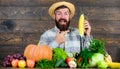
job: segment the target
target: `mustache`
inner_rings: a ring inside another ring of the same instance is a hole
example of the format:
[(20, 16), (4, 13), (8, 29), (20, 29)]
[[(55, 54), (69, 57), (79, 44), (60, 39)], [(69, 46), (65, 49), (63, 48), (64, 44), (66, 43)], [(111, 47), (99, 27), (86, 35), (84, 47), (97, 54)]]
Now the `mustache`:
[(57, 21), (59, 22), (63, 21), (66, 22), (68, 21), (66, 19), (62, 19), (62, 18)]

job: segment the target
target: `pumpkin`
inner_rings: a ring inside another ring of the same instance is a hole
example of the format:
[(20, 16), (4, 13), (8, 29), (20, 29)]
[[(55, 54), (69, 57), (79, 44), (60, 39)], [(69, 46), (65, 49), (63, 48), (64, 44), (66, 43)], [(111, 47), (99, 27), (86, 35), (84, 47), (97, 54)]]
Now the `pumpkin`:
[(36, 62), (42, 59), (52, 60), (52, 49), (47, 45), (40, 46), (40, 45), (29, 44), (25, 49), (24, 52), (24, 56), (28, 59), (34, 60)]

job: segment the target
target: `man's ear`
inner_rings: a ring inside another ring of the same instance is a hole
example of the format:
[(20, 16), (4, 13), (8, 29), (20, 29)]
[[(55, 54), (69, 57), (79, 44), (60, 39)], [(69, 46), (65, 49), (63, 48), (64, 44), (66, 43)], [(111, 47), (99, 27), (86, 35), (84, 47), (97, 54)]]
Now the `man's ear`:
[(72, 17), (70, 14), (70, 19), (71, 21)]

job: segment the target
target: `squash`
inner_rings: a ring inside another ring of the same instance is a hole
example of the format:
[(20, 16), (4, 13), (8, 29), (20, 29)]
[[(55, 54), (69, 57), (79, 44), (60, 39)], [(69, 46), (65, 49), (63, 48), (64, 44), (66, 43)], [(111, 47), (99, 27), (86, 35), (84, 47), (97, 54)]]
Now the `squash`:
[(25, 49), (24, 52), (24, 57), (25, 55), (26, 59), (30, 59), (35, 61), (36, 62), (42, 59), (52, 60), (52, 50), (48, 45), (44, 45), (42, 46), (33, 44), (29, 44)]

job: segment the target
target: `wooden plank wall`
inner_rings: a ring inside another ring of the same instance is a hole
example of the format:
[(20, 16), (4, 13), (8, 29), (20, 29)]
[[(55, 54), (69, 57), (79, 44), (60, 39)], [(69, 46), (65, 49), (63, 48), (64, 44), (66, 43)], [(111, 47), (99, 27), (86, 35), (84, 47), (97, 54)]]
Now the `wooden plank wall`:
[[(9, 54), (19, 53), (23, 53), (25, 46), (31, 43), (37, 44), (42, 33), (51, 28), (54, 27), (54, 22), (52, 18), (48, 15), (48, 9), (51, 4), (58, 1), (62, 1), (60, 0), (0, 0), (0, 66), (2, 66), (2, 64), (3, 58)], [(76, 5), (76, 12), (75, 16), (72, 20), (71, 22), (71, 26), (76, 27), (77, 27), (79, 16), (82, 12), (83, 13), (89, 18), (90, 23), (92, 27), (92, 34), (94, 38), (103, 39), (107, 42), (106, 43), (105, 47), (109, 54), (112, 56), (114, 62), (115, 61), (120, 62), (120, 54), (119, 56), (120, 48), (120, 4), (120, 0), (65, 0), (71, 2)]]

